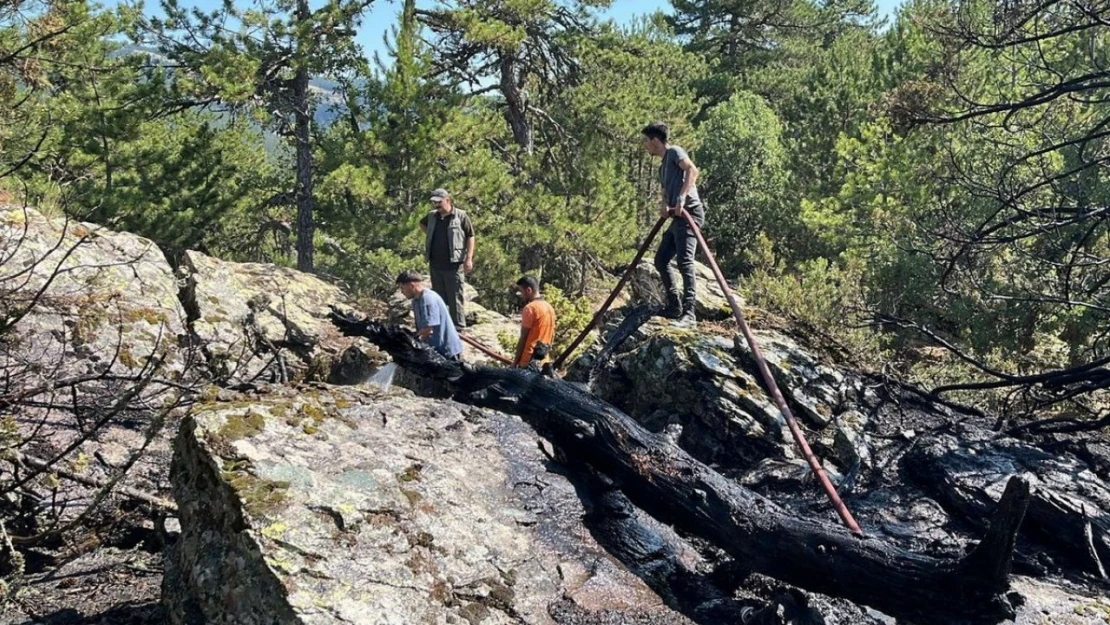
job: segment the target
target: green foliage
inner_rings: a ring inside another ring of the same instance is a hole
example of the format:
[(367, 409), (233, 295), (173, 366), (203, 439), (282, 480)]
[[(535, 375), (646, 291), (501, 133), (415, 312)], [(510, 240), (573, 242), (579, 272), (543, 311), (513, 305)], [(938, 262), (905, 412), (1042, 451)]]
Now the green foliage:
[(211, 12), (183, 9), (177, 0), (161, 0), (163, 17), (150, 18), (141, 24), (141, 41), (154, 45), (174, 63), (173, 74), (165, 77), (161, 113), (167, 115), (199, 107), (226, 106), (233, 113), (243, 113), (287, 140), (295, 155), (285, 202), (296, 204), (296, 264), (299, 269), (310, 271), (315, 267), (315, 184), (312, 123), (319, 104), (311, 89), (311, 77), (321, 75), (338, 80), (339, 88), (366, 64), (358, 45), (354, 43), (354, 32), (368, 3), (361, 0), (329, 0), (314, 9), (307, 0), (281, 0), (244, 7), (229, 1)]
[[(540, 274), (560, 317), (560, 344), (590, 318), (583, 295), (591, 274), (626, 262), (655, 217), (659, 201), (658, 162), (643, 151), (638, 130), (650, 120), (663, 119), (703, 172), (698, 186), (709, 207), (706, 233), (728, 274), (742, 278), (750, 299), (842, 340), (870, 357), (913, 354), (924, 326), (971, 356), (1015, 372), (1085, 362), (1109, 352), (1110, 266), (1107, 88), (1084, 69), (1110, 64), (1109, 28), (1074, 5), (911, 0), (887, 30), (877, 29), (873, 4), (864, 0), (674, 0), (672, 11), (620, 28), (597, 19), (602, 0), (449, 0), (429, 9), (405, 0), (386, 57), (373, 67), (351, 40), (365, 4), (354, 0), (229, 3), (205, 13), (166, 0), (160, 19), (143, 19), (135, 6), (106, 10), (82, 1), (18, 0), (0, 6), (0, 197), (138, 232), (175, 254), (190, 247), (232, 259), (302, 264), (307, 245), (318, 270), (343, 281), (360, 295), (385, 296), (398, 270), (425, 267), (419, 219), (430, 210), (427, 192), (442, 185), (472, 217), (478, 236), (473, 281), (489, 307), (508, 313), (517, 307), (507, 288), (523, 272)], [(879, 334), (857, 328), (870, 316), (900, 319)], [(135, 54), (120, 46), (127, 37), (150, 46)], [(316, 118), (326, 105), (336, 112), (326, 125)], [(155, 49), (175, 65), (158, 64)]]
[(860, 29), (867, 30), (875, 11), (872, 0), (832, 0), (821, 2), (809, 0), (671, 0), (675, 11), (667, 18), (678, 36), (689, 38), (687, 47), (707, 59), (714, 70), (711, 75), (694, 79), (700, 93), (712, 104), (727, 101), (737, 90), (746, 89), (761, 92), (785, 86), (789, 88), (803, 87), (807, 84), (783, 74), (783, 70), (804, 69), (813, 61), (811, 50), (827, 45), (845, 32)]
[(19, 199), (36, 206), (55, 206), (75, 217), (125, 229), (153, 239), (173, 255), (190, 248), (234, 258), (259, 259), (251, 253), (256, 216), (264, 198), (271, 194), (276, 165), (254, 146), (261, 140), (256, 129), (199, 111), (170, 119), (158, 115), (162, 74), (144, 69), (145, 57), (140, 54), (125, 54), (117, 40), (136, 25), (133, 11), (97, 12), (85, 3), (26, 3), (20, 8), (37, 19), (5, 22), (2, 38), (11, 45), (58, 33), (0, 70), (17, 85), (10, 94), (13, 107), (0, 106), (7, 122), (0, 131), (0, 171), (12, 171), (0, 184)]
[(791, 270), (775, 258), (770, 238), (762, 234), (757, 237), (748, 253), (749, 261), (754, 268), (742, 285), (745, 297), (750, 303), (788, 317), (809, 331), (816, 333), (848, 350), (857, 360), (857, 364), (877, 361), (882, 354), (881, 338), (866, 326), (865, 310), (866, 298), (861, 288), (865, 268), (858, 262), (832, 263), (823, 258), (806, 261)]
[[(544, 296), (550, 305), (555, 309), (557, 322), (553, 353), (561, 354), (589, 323), (594, 313), (591, 303), (587, 298), (581, 296), (575, 297), (569, 296), (557, 287), (549, 285), (544, 289)], [(593, 339), (588, 337), (581, 345), (580, 349), (588, 348)]]
[(198, 100), (217, 101), (235, 107), (245, 107), (261, 122), (287, 128), (292, 125), (293, 79), (297, 70), (304, 69), (314, 76), (340, 76), (365, 64), (361, 51), (353, 42), (353, 29), (359, 25), (365, 3), (346, 0), (329, 0), (312, 9), (300, 0), (278, 0), (274, 2), (253, 4), (227, 2), (210, 12), (182, 6), (177, 0), (161, 0), (160, 9), (164, 16), (147, 19), (140, 34), (182, 66), (165, 85), (172, 99), (169, 104), (192, 105)]
[(720, 261), (729, 272), (735, 274), (743, 269), (742, 254), (759, 234), (765, 234), (782, 245), (790, 245), (790, 233), (798, 231), (796, 216), (791, 214), (784, 200), (789, 177), (786, 167), (786, 153), (781, 140), (782, 127), (774, 113), (761, 97), (747, 92), (737, 92), (725, 103), (713, 109), (700, 129), (703, 138), (697, 154), (704, 182), (699, 189), (708, 205), (707, 228), (712, 234)]
[(238, 233), (253, 230), (262, 200), (274, 187), (277, 167), (263, 152), (251, 148), (251, 143), (261, 140), (258, 132), (240, 124), (216, 128), (209, 115), (186, 115), (177, 123), (160, 120), (139, 124), (135, 141), (118, 144), (113, 155), (113, 166), (117, 168), (111, 187), (95, 185), (97, 178), (73, 185), (93, 207), (82, 218), (151, 237), (172, 255), (191, 248), (230, 258), (258, 259), (258, 236), (236, 237)]

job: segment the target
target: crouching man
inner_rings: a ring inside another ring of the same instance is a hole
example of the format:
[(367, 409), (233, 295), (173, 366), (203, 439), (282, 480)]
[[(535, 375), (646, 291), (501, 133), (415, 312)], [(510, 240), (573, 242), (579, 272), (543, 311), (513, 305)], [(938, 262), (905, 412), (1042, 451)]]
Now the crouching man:
[(404, 296), (411, 301), (416, 324), (418, 338), (431, 346), (440, 354), (450, 360), (461, 360), (462, 345), (448, 308), (443, 299), (434, 291), (424, 286), (423, 276), (414, 271), (404, 271), (397, 277), (396, 282)]
[(526, 303), (522, 312), (520, 336), (515, 350), (514, 367), (528, 367), (539, 370), (550, 354), (554, 338), (556, 318), (554, 309), (541, 295), (538, 279), (530, 276), (524, 276), (517, 281), (518, 292)]

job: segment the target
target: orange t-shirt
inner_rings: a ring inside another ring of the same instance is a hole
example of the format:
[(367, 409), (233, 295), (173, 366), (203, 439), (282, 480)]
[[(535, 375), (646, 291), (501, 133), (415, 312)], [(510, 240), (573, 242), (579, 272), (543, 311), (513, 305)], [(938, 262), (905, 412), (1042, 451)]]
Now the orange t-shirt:
[(519, 365), (524, 367), (530, 363), (535, 344), (542, 341), (550, 346), (553, 344), (555, 327), (555, 312), (552, 306), (542, 299), (537, 299), (528, 303), (523, 309), (521, 321), (522, 328), (528, 330), (524, 348)]

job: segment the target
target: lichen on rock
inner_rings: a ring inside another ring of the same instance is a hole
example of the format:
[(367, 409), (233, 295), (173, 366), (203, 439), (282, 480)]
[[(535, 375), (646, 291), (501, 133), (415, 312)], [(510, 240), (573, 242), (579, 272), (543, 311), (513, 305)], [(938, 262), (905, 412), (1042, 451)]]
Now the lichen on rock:
[(186, 251), (179, 271), (184, 284), (182, 297), (191, 319), (192, 330), (203, 345), (214, 376), (232, 383), (250, 381), (279, 382), (320, 380), (343, 384), (354, 384), (365, 380), (376, 366), (386, 361), (385, 357), (364, 341), (341, 336), (326, 318), (330, 305), (352, 307), (352, 301), (341, 288), (309, 274), (271, 264), (226, 262), (194, 251)]
[(0, 278), (7, 288), (0, 293), (0, 314), (19, 319), (16, 329), (8, 335), (18, 339), (5, 341), (6, 356), (61, 377), (107, 371), (124, 374), (141, 370), (152, 357), (160, 359), (164, 371), (180, 371), (185, 365), (178, 340), (185, 335), (186, 315), (177, 296), (177, 282), (161, 250), (149, 239), (63, 218), (48, 218), (32, 208), (0, 207), (0, 254), (7, 259), (0, 267)]
[[(417, 398), (406, 392), (391, 395), (336, 387), (324, 390), (284, 387), (260, 395), (224, 396), (207, 401), (184, 423), (176, 442), (172, 476), (181, 513), (182, 536), (168, 557), (163, 601), (173, 624), (398, 623), (553, 623), (548, 605), (575, 596), (590, 611), (611, 609), (605, 597), (622, 588), (623, 596), (642, 597), (633, 611), (667, 612), (639, 580), (614, 565), (577, 525), (583, 514), (572, 484), (544, 470), (543, 458), (520, 420), (497, 413), (476, 414), (463, 406)], [(603, 576), (610, 594), (581, 595), (557, 574), (560, 560), (585, 557), (596, 561), (586, 578)], [(548, 485), (540, 492), (526, 487), (538, 479)]]

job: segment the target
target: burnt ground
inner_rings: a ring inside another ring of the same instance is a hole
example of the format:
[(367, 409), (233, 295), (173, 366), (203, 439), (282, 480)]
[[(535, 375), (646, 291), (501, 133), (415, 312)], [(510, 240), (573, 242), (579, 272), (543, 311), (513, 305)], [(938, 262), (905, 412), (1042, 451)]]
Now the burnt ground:
[(133, 549), (99, 548), (77, 557), (50, 571), (29, 574), (27, 582), (15, 603), (0, 609), (0, 623), (8, 625), (154, 625), (164, 622), (159, 600), (162, 577), (162, 555), (138, 547)]
[[(0, 625), (152, 625), (164, 623), (159, 604), (165, 544), (174, 536), (166, 532), (165, 512), (120, 494), (118, 489), (76, 529), (63, 532), (64, 539), (52, 539), (21, 549), (25, 559), (24, 578), (13, 602), (0, 602)], [(112, 468), (122, 466), (130, 452), (142, 445), (141, 423), (113, 423), (81, 446), (89, 463), (80, 471), (80, 475), (104, 480)], [(160, 432), (143, 457), (128, 473), (121, 485), (172, 500), (168, 471), (175, 421)], [(63, 478), (54, 492), (38, 487), (62, 511), (61, 522), (69, 520), (92, 500), (95, 490)], [(42, 442), (29, 451), (48, 459), (72, 439), (73, 426), (61, 419), (44, 426)], [(13, 534), (28, 536), (46, 528), (8, 525)], [(44, 501), (39, 509), (51, 509)]]
[[(112, 508), (132, 511), (123, 517), (102, 518), (66, 544), (37, 549), (29, 553), (26, 579), (16, 602), (0, 607), (0, 625), (154, 625), (166, 622), (159, 603), (162, 580), (163, 550), (168, 536), (143, 509), (125, 501), (115, 501)], [(882, 441), (889, 464), (897, 466), (897, 459), (913, 451), (925, 434), (948, 431), (956, 423), (968, 421), (967, 415), (945, 415), (917, 409), (911, 397), (897, 393), (882, 399), (898, 406), (885, 405), (872, 433)], [(1103, 481), (1110, 481), (1110, 431), (1020, 436), (1021, 440), (1051, 453), (1078, 457)], [(871, 489), (881, 485), (896, 486), (906, 477), (893, 470), (876, 476), (868, 488), (846, 488), (844, 494), (867, 527), (877, 527), (893, 500), (878, 498), (870, 511), (866, 505)], [(835, 524), (821, 495), (802, 479), (765, 491), (770, 497), (816, 517), (826, 516)], [(165, 497), (169, 495), (169, 483), (161, 468), (169, 465), (168, 430), (154, 447), (150, 460), (137, 468), (139, 488)], [(828, 621), (845, 623), (890, 622), (876, 613), (865, 617), (834, 600), (818, 597), (815, 607), (827, 617), (843, 612), (847, 618)], [(947, 542), (941, 527), (910, 525), (905, 530), (913, 530), (912, 542), (927, 536), (936, 540), (930, 544), (913, 546), (943, 555), (961, 547)], [(572, 603), (552, 605), (552, 613), (571, 623), (605, 623), (604, 615), (587, 615)], [(97, 442), (99, 450), (110, 457), (135, 443), (133, 428), (128, 432), (117, 432)], [(1075, 623), (1110, 623), (1110, 614), (1079, 612), (1102, 609), (1093, 603), (1067, 609), (1076, 615)], [(1023, 560), (1019, 555), (1015, 573), (1044, 573), (1043, 568), (1055, 568)], [(1056, 587), (1040, 587), (1036, 580), (1024, 578), (1021, 592), (1060, 593)], [(783, 585), (770, 583), (765, 591), (752, 594), (752, 599), (765, 599)], [(640, 622), (634, 614), (613, 615), (613, 622)], [(1080, 579), (1068, 593), (1082, 594), (1091, 588)], [(937, 510), (929, 509), (922, 517), (944, 516)], [(1059, 602), (1071, 605), (1075, 599), (1061, 594)], [(753, 581), (750, 577), (739, 591), (749, 591)], [(1044, 622), (1029, 618), (1021, 624), (1040, 625)], [(643, 625), (658, 621), (645, 613)], [(1040, 545), (1025, 545), (1025, 550), (1039, 551)], [(917, 436), (906, 438), (906, 431), (916, 432)]]

